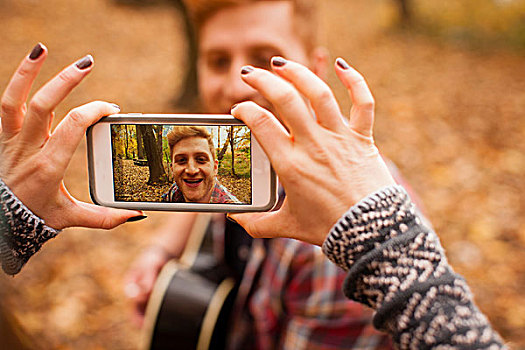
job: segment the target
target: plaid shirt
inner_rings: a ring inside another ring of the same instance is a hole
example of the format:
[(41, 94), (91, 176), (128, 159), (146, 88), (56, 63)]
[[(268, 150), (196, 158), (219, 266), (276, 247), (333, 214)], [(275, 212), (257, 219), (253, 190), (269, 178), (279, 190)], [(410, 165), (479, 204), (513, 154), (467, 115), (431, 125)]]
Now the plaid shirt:
[(342, 286), (346, 273), (327, 259), (319, 247), (289, 239), (270, 239), (267, 249), (262, 239), (256, 239), (253, 244), (249, 260), (242, 278), (234, 312), (233, 322), (228, 341), (228, 349), (292, 349), (296, 350), (307, 349), (311, 350), (350, 349), (392, 349), (388, 335), (378, 333), (371, 324), (372, 311), (344, 296)]
[[(245, 349), (269, 350), (273, 349), (314, 350), (351, 349), (393, 349), (388, 336), (375, 330), (372, 325), (372, 310), (345, 297), (341, 288), (347, 273), (329, 261), (319, 247), (289, 239), (271, 239), (267, 240), (255, 239), (240, 284), (228, 339), (228, 349), (238, 350)], [(385, 160), (397, 183), (406, 187), (414, 201), (419, 202), (417, 198), (392, 162)]]
[[(228, 191), (229, 190), (217, 181), (215, 181), (215, 185), (209, 203), (225, 203), (240, 204), (241, 202), (232, 194)], [(182, 203), (186, 202), (182, 193), (175, 182), (169, 189), (168, 192), (162, 195), (162, 202)]]

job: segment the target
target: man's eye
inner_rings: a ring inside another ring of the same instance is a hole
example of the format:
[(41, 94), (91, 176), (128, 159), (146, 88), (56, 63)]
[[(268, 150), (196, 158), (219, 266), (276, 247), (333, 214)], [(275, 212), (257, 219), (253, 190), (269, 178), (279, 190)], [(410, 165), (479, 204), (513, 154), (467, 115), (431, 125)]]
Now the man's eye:
[(187, 159), (185, 158), (177, 158), (175, 161), (175, 163), (179, 165), (183, 165), (187, 163)]
[(229, 57), (225, 56), (218, 56), (214, 57), (210, 57), (208, 60), (208, 67), (212, 70), (218, 72), (225, 72), (229, 70), (230, 66), (230, 61)]
[(273, 55), (269, 54), (257, 54), (252, 56), (250, 64), (258, 68), (266, 69), (270, 69), (270, 60)]
[(203, 164), (208, 162), (208, 158), (204, 157), (198, 157), (197, 160), (198, 163)]

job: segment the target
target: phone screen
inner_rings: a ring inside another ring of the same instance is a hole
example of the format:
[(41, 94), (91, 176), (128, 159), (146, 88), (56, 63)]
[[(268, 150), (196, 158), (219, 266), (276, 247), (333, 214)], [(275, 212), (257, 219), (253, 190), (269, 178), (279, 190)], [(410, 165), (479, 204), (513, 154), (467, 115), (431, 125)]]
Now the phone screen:
[(251, 132), (247, 126), (213, 125), (126, 124), (111, 124), (111, 131), (114, 198), (115, 202), (156, 202), (181, 203), (248, 204), (252, 204), (252, 167)]

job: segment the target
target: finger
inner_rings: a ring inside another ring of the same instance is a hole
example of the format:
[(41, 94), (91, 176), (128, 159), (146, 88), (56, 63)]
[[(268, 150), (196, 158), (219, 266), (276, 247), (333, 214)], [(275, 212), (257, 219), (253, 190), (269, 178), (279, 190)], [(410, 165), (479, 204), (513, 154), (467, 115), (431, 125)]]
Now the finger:
[(237, 105), (232, 109), (231, 114), (245, 123), (253, 133), (255, 137), (274, 166), (282, 154), (287, 152), (292, 143), (289, 134), (283, 126), (272, 113), (253, 102), (245, 102)]
[(139, 329), (143, 327), (145, 315), (145, 311), (147, 303), (136, 303), (134, 306), (132, 313), (132, 323), (133, 323), (135, 327)]
[(66, 170), (71, 158), (80, 142), (83, 138), (88, 127), (93, 124), (101, 118), (108, 115), (117, 113), (121, 110), (117, 105), (100, 101), (95, 101), (76, 108), (70, 111), (59, 124), (49, 138), (43, 149), (56, 166), (58, 171), (62, 173)]
[(243, 227), (249, 235), (255, 238), (266, 238), (281, 237), (286, 230), (282, 229), (282, 224), (283, 222), (280, 218), (280, 211), (275, 212), (257, 213), (228, 214), (229, 217)]
[(314, 73), (304, 66), (295, 62), (286, 60), (281, 57), (273, 57), (271, 61), (275, 73), (292, 84), (297, 90), (309, 100), (316, 114), (319, 124), (334, 131), (341, 129), (344, 125), (340, 109), (338, 104), (332, 91), (326, 83)]
[(126, 276), (125, 280), (126, 280), (124, 287), (124, 293), (129, 299), (136, 300), (136, 298), (138, 298), (141, 293), (141, 289), (138, 283), (139, 276), (137, 276), (138, 272), (134, 270), (134, 271), (131, 272), (135, 275), (130, 275)]
[(159, 270), (161, 269), (158, 269), (153, 272), (151, 272), (151, 271), (143, 276), (142, 277), (140, 285), (141, 287), (141, 297), (144, 299), (136, 299), (146, 303), (152, 291), (160, 271)]
[(143, 212), (139, 211), (119, 209), (104, 207), (78, 201), (75, 201), (75, 205), (71, 209), (67, 223), (65, 227), (70, 227), (74, 226), (81, 227), (107, 229), (112, 229), (126, 222), (131, 221), (136, 218), (146, 218)]
[(297, 214), (292, 213), (290, 207), (286, 202), (279, 210), (274, 212), (258, 213), (228, 214), (228, 217), (235, 221), (245, 229), (248, 234), (255, 238), (276, 238), (278, 237), (295, 239), (312, 244), (321, 245), (323, 240), (319, 240), (318, 235), (312, 235), (308, 230), (301, 226), (300, 219), (298, 222)]
[(138, 304), (146, 303), (153, 288), (154, 283), (158, 274), (158, 271), (152, 272), (145, 272), (138, 270), (133, 271), (134, 276), (128, 276), (127, 281), (124, 288), (125, 295), (135, 303)]
[[(125, 293), (136, 292), (136, 294), (127, 294), (128, 297), (135, 303), (140, 305), (145, 303), (148, 301), (152, 288), (152, 287), (148, 289), (140, 283), (141, 284), (133, 284), (137, 291), (132, 291), (130, 287), (129, 288), (130, 285), (127, 286), (128, 289)], [(155, 280), (152, 281), (155, 282)]]
[(311, 134), (315, 123), (306, 104), (296, 89), (290, 84), (277, 76), (266, 70), (246, 66), (241, 70), (242, 78), (245, 82), (263, 95), (273, 106), (277, 112), (277, 116), (287, 127), (290, 132), (294, 137)]
[(91, 70), (93, 66), (93, 58), (88, 55), (67, 67), (35, 93), (29, 104), (21, 133), (22, 139), (31, 144), (42, 145), (49, 134), (49, 127), (53, 110), (82, 80)]
[(372, 136), (374, 119), (375, 102), (372, 94), (363, 76), (341, 58), (336, 59), (336, 72), (339, 78), (348, 90), (353, 104), (350, 119), (350, 127), (354, 130), (363, 135), (368, 137)]
[(25, 104), (32, 85), (42, 66), (48, 51), (45, 46), (39, 42), (33, 49), (22, 61), (12, 77), (5, 90), (1, 100), (1, 113), (2, 119), (1, 121), (3, 132), (9, 137), (18, 133), (23, 124)]

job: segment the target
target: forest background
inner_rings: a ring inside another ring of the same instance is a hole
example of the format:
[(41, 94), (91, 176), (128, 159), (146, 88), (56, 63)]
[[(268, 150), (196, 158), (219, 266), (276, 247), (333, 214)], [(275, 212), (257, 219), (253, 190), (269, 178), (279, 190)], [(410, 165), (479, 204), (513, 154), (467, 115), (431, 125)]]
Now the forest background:
[[(398, 0), (321, 0), (321, 39), (334, 57), (343, 56), (365, 75), (377, 101), (375, 135), (381, 151), (396, 163), (425, 204), (425, 211), (439, 235), (455, 270), (465, 276), (476, 297), (476, 302), (514, 349), (525, 349), (525, 199), (525, 12), (524, 0), (422, 0), (408, 3), (408, 20), (401, 20)], [(54, 125), (72, 108), (92, 100), (101, 99), (119, 104), (125, 112), (174, 113), (173, 101), (181, 92), (182, 78), (187, 67), (182, 20), (175, 8), (159, 0), (147, 7), (123, 6), (111, 0), (74, 1), (70, 0), (0, 0), (0, 88), (4, 88), (20, 60), (39, 40), (47, 45), (51, 52), (34, 87), (50, 79), (60, 68), (90, 52), (96, 59), (94, 71), (58, 108)], [(1, 299), (28, 335), (45, 349), (137, 349), (141, 333), (133, 327), (129, 317), (130, 305), (124, 296), (122, 279), (130, 264), (149, 242), (150, 235), (169, 214), (149, 212), (147, 221), (122, 226), (109, 232), (89, 229), (69, 229), (47, 244), (15, 278), (2, 277)], [(75, 154), (64, 181), (73, 196), (89, 202), (85, 142)], [(350, 110), (347, 93), (332, 73), (329, 80), (344, 111)]]
[[(139, 125), (113, 124), (111, 128), (112, 149), (115, 201), (145, 202), (162, 202), (162, 195), (166, 194), (174, 181), (170, 151), (167, 136), (173, 127), (169, 125)], [(218, 169), (217, 180), (223, 185), (242, 203), (251, 204), (251, 131), (245, 126), (211, 126), (206, 127), (212, 136), (215, 147), (215, 155), (218, 162)]]

